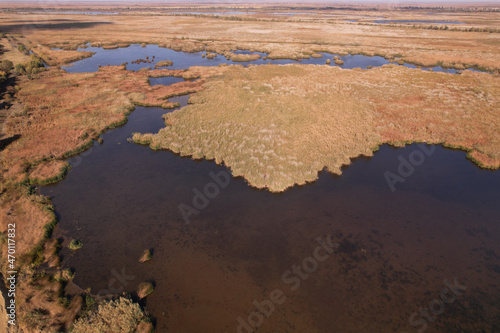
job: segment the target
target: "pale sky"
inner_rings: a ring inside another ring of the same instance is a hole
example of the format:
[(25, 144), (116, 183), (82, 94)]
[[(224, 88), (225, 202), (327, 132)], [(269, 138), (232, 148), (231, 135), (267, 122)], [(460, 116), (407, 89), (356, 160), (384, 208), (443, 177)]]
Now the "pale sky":
[[(498, 4), (500, 7), (500, 0), (356, 0), (352, 1), (348, 0), (339, 0), (335, 1), (327, 0), (294, 0), (290, 1), (268, 0), (106, 0), (102, 1), (90, 0), (27, 0), (19, 2), (28, 2), (46, 4), (56, 2), (67, 3), (76, 2), (91, 2), (95, 3), (98, 2), (102, 3), (121, 2), (139, 3), (146, 2), (162, 3), (166, 4), (173, 3), (192, 3), (233, 4), (270, 3), (286, 5), (316, 3), (327, 4), (332, 6), (345, 4), (376, 3), (383, 3), (399, 5), (417, 4), (421, 4), (439, 6), (442, 4), (462, 4), (466, 3), (471, 5), (478, 4)], [(12, 2), (12, 0), (0, 0), (0, 2)]]

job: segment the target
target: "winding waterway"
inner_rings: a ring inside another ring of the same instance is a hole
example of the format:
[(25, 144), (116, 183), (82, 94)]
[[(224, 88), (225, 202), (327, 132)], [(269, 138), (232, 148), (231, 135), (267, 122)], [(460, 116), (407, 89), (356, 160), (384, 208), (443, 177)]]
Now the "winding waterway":
[[(84, 246), (73, 254), (63, 248), (63, 266), (76, 270), (75, 283), (83, 288), (91, 287), (94, 294), (134, 292), (141, 281), (154, 281), (155, 291), (142, 302), (154, 318), (158, 332), (250, 332), (252, 327), (259, 327), (258, 332), (415, 332), (425, 327), (426, 332), (489, 332), (500, 326), (500, 218), (500, 173), (480, 169), (467, 160), (464, 152), (444, 149), (440, 146), (413, 145), (400, 149), (384, 146), (370, 158), (358, 158), (338, 177), (323, 171), (316, 182), (275, 194), (251, 188), (241, 179), (231, 179), (226, 183), (226, 168), (211, 161), (196, 161), (128, 142), (133, 132), (156, 132), (164, 126), (162, 116), (170, 110), (137, 107), (125, 125), (102, 135), (104, 143), (70, 160), (73, 167), (62, 182), (41, 188), (41, 192), (52, 197), (60, 220), (53, 237), (82, 239)], [(184, 54), (182, 59), (174, 59), (167, 53), (164, 60), (174, 60), (174, 68), (193, 64), (204, 65), (211, 62), (197, 54)], [(103, 61), (98, 52), (94, 57), (78, 62), (67, 71), (91, 70)], [(154, 46), (129, 49), (145, 53), (105, 59), (115, 65), (155, 51)], [(386, 173), (403, 174), (404, 181), (389, 187)], [(153, 259), (145, 263), (138, 263), (142, 250), (153, 249)], [(189, 215), (189, 225), (179, 206), (196, 208), (197, 213)], [(169, 100), (186, 106), (187, 95)], [(165, 78), (152, 80), (151, 84), (172, 84)], [(410, 166), (401, 166), (402, 160), (416, 162)], [(117, 54), (125, 49), (102, 51)], [(336, 245), (328, 248), (328, 236)], [(206, 200), (198, 201), (203, 192)], [(160, 48), (158, 52), (174, 52)]]
[[(79, 48), (78, 51), (90, 51), (95, 53), (92, 57), (77, 61), (70, 65), (62, 68), (71, 73), (94, 72), (98, 71), (99, 66), (116, 65), (120, 65), (124, 63), (128, 63), (126, 67), (129, 70), (138, 70), (142, 68), (153, 68), (158, 61), (168, 60), (173, 61), (173, 65), (168, 67), (170, 69), (186, 69), (192, 66), (217, 66), (221, 64), (237, 64), (245, 66), (251, 65), (276, 64), (288, 64), (293, 63), (325, 65), (326, 60), (337, 56), (345, 63), (339, 67), (347, 69), (358, 68), (366, 69), (370, 67), (378, 67), (389, 64), (389, 60), (379, 56), (351, 55), (346, 55), (342, 56), (333, 54), (321, 53), (323, 58), (313, 58), (297, 60), (285, 59), (264, 59), (267, 55), (266, 53), (245, 51), (240, 50), (233, 52), (237, 54), (258, 54), (262, 57), (254, 61), (238, 62), (226, 59), (222, 54), (212, 59), (202, 57), (203, 52), (194, 52), (190, 53), (182, 52), (160, 47), (157, 45), (146, 45), (144, 48), (137, 44), (133, 44), (128, 47), (112, 49), (104, 49), (101, 47), (93, 47)], [(458, 73), (458, 70), (443, 68), (439, 66), (422, 68), (424, 70), (430, 70), (452, 73)], [(132, 61), (140, 59), (146, 60), (147, 56), (151, 63), (144, 62), (132, 63)], [(417, 66), (410, 64), (404, 64), (403, 66), (411, 68), (417, 68)], [(329, 66), (337, 66), (332, 62)]]

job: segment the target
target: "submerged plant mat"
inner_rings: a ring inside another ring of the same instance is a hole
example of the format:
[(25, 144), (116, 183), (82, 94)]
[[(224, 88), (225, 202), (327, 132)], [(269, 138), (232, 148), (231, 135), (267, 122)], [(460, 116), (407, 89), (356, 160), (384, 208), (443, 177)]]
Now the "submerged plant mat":
[(346, 70), (327, 66), (303, 65), (268, 66), (229, 66), (223, 75), (208, 81), (204, 90), (192, 96), (190, 102), (194, 104), (165, 116), (166, 127), (156, 134), (134, 134), (134, 141), (150, 144), (153, 149), (167, 149), (196, 158), (215, 159), (217, 163), (223, 163), (231, 169), (233, 176), (242, 176), (253, 186), (280, 192), (291, 186), (316, 180), (319, 171), (325, 169), (340, 175), (342, 166), (350, 163), (350, 159), (362, 155), (369, 156), (382, 143), (402, 144), (412, 142), (438, 143), (471, 151), (476, 162), (484, 167), (498, 168), (500, 164), (500, 119), (499, 114), (500, 78), (492, 75), (467, 71), (460, 75), (431, 72), (394, 66), (390, 66), (369, 70)]

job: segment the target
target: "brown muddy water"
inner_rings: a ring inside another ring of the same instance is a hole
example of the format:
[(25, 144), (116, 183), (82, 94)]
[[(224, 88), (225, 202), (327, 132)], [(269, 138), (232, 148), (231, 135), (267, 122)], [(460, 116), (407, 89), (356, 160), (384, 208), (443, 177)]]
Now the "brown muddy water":
[[(410, 145), (402, 150), (384, 146), (371, 158), (358, 158), (338, 177), (322, 171), (317, 182), (276, 194), (251, 188), (240, 178), (216, 185), (212, 173), (222, 175), (227, 169), (210, 161), (197, 161), (127, 142), (133, 132), (157, 132), (163, 125), (163, 109), (138, 107), (130, 116), (127, 124), (103, 135), (104, 143), (71, 160), (73, 167), (63, 182), (42, 188), (41, 192), (52, 197), (60, 220), (53, 237), (82, 239), (84, 246), (73, 254), (63, 249), (63, 266), (76, 270), (75, 283), (84, 289), (90, 286), (93, 294), (134, 292), (141, 281), (153, 281), (156, 289), (143, 303), (154, 319), (158, 332), (372, 332), (497, 332), (500, 328), (500, 173), (478, 169), (462, 153), (438, 147)], [(389, 171), (397, 176), (401, 159), (417, 162), (412, 173), (402, 167), (404, 182), (397, 182), (392, 192), (383, 174)], [(153, 259), (145, 263), (137, 262), (143, 250), (153, 249)], [(179, 207), (196, 207), (187, 224)], [(208, 198), (192, 203), (196, 192), (208, 190)], [(187, 97), (174, 99), (185, 105)], [(433, 149), (429, 156), (422, 151)]]

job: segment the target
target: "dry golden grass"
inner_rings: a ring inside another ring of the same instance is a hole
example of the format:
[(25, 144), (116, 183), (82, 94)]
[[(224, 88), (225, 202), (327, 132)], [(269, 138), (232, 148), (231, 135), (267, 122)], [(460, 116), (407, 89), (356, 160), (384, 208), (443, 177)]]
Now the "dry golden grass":
[(146, 297), (154, 291), (154, 285), (150, 282), (144, 282), (139, 285), (137, 293), (138, 297), (141, 299)]
[(44, 275), (39, 276), (31, 275), (19, 275), (16, 294), (17, 312), (19, 316), (17, 321), (19, 332), (56, 332), (68, 330), (80, 310), (82, 303), (82, 298), (77, 296), (69, 300), (63, 297), (63, 287), (59, 282), (54, 281), (52, 277)]
[[(0, 227), (2, 232), (5, 233), (9, 224), (15, 224), (16, 228), (16, 255), (20, 258), (29, 253), (33, 248), (39, 244), (46, 234), (46, 230), (44, 227), (52, 224), (55, 218), (54, 213), (46, 208), (47, 202), (43, 197), (35, 195), (29, 195), (26, 189), (17, 186), (9, 187), (2, 195), (0, 209)], [(2, 259), (6, 260), (7, 247), (6, 244), (2, 244)]]
[(124, 123), (127, 115), (135, 104), (156, 105), (169, 108), (174, 106), (168, 102), (167, 97), (198, 91), (204, 80), (180, 82), (169, 87), (159, 86), (151, 87), (148, 82), (149, 76), (186, 75), (191, 78), (203, 75), (203, 70), (185, 71), (172, 71), (166, 70), (133, 72), (124, 70), (120, 65), (113, 67), (103, 67), (98, 73), (76, 74), (69, 74), (61, 70), (53, 69), (42, 73), (38, 80), (26, 80), (21, 83), (17, 97), (22, 106), (22, 112), (12, 114), (5, 124), (6, 136), (19, 135), (19, 139), (13, 142), (0, 152), (2, 160), (1, 185), (8, 192), (0, 200), (0, 231), (5, 231), (7, 223), (16, 222), (22, 236), (18, 241), (18, 254), (24, 254), (39, 243), (43, 238), (43, 226), (53, 221), (53, 214), (43, 209), (36, 204), (39, 200), (25, 193), (27, 190), (17, 185), (29, 182), (40, 184), (57, 181), (63, 177), (69, 165), (61, 160), (90, 146), (101, 132), (109, 128)]
[(132, 332), (148, 333), (152, 331), (152, 324), (146, 321), (146, 316), (138, 304), (134, 303), (128, 299), (121, 297), (118, 299), (100, 304), (97, 310), (91, 313), (87, 316), (76, 321), (73, 327), (72, 333), (87, 333), (91, 332), (100, 333), (134, 333)]
[(188, 93), (197, 92), (201, 87), (204, 81), (202, 79), (195, 82), (188, 81), (180, 82), (168, 86), (158, 85), (152, 87), (144, 86), (139, 88), (143, 89), (137, 89), (137, 86), (131, 88), (135, 89), (128, 96), (136, 105), (147, 106), (157, 106), (165, 108), (173, 108), (175, 105), (167, 101), (168, 98)]
[(173, 62), (169, 60), (163, 60), (165, 61), (160, 61), (155, 64), (155, 69), (157, 69), (161, 67), (165, 67), (172, 66), (173, 64)]
[(46, 63), (51, 66), (68, 63), (83, 59), (89, 57), (93, 55), (93, 53), (88, 51), (81, 51), (59, 50), (52, 50), (48, 47), (41, 45), (30, 45), (30, 50), (42, 59)]
[[(257, 21), (234, 21), (207, 17), (155, 15), (153, 19), (144, 19), (144, 15), (132, 13), (126, 15), (106, 16), (87, 16), (67, 14), (23, 15), (6, 12), (0, 22), (0, 31), (3, 25), (9, 26), (12, 20), (28, 20), (33, 23), (42, 22), (56, 18), (68, 19), (87, 24), (86, 28), (50, 29), (42, 25), (38, 28), (25, 31), (13, 29), (13, 33), (23, 33), (25, 40), (31, 42), (30, 47), (40, 45), (73, 48), (89, 41), (103, 45), (116, 45), (122, 43), (149, 43), (184, 51), (208, 51), (222, 54), (237, 49), (246, 49), (271, 53), (268, 58), (307, 58), (317, 52), (379, 54), (390, 58), (399, 55), (405, 60), (427, 65), (442, 63), (452, 66), (460, 67), (464, 65), (500, 70), (500, 33), (468, 32), (446, 30), (414, 29), (410, 24), (388, 25), (371, 23), (377, 15), (392, 19), (430, 19), (428, 15), (393, 11), (361, 12), (355, 14), (371, 16), (358, 23), (344, 22), (345, 18), (361, 18), (348, 16), (353, 13), (342, 11), (327, 19), (324, 15), (303, 17), (299, 21), (290, 19), (274, 22), (269, 19)], [(465, 21), (465, 25), (454, 25), (465, 29), (472, 27), (500, 29), (500, 19), (497, 13), (457, 13), (439, 16), (440, 20)]]
[(236, 62), (243, 62), (254, 61), (259, 59), (262, 57), (258, 54), (237, 54), (230, 52), (226, 52), (228, 53), (225, 53), (226, 58)]
[(56, 69), (44, 73), (40, 79), (31, 81), (25, 81), (17, 95), (19, 100), (24, 106), (24, 112), (10, 117), (6, 123), (7, 133), (21, 135), (20, 139), (8, 146), (2, 153), (4, 165), (8, 170), (10, 166), (29, 163), (34, 164), (45, 159), (61, 158), (71, 150), (76, 150), (89, 143), (110, 124), (122, 122), (133, 105), (124, 93), (117, 88), (121, 83), (124, 77), (119, 75), (115, 76), (105, 71), (95, 74), (78, 74), (70, 75)]
[(2, 46), (3, 51), (0, 56), (0, 60), (4, 60), (7, 59), (13, 62), (14, 65), (19, 64), (24, 64), (30, 61), (30, 56), (23, 53), (18, 50), (17, 43), (10, 37), (5, 37), (0, 39), (0, 43)]
[[(47, 254), (44, 250), (51, 241), (43, 243), (57, 221), (50, 200), (30, 192), (29, 183), (41, 184), (57, 181), (63, 177), (68, 167), (67, 163), (61, 160), (90, 146), (100, 133), (111, 127), (124, 123), (127, 115), (133, 107), (136, 95), (145, 96), (145, 101), (168, 107), (173, 105), (165, 98), (198, 90), (204, 81), (179, 83), (169, 88), (149, 86), (148, 78), (152, 76), (176, 76), (197, 77), (205, 75), (202, 67), (193, 71), (165, 70), (132, 72), (124, 70), (121, 66), (101, 68), (100, 72), (87, 74), (70, 74), (54, 68), (42, 73), (37, 80), (20, 80), (20, 89), (16, 95), (18, 101), (5, 125), (6, 137), (17, 135), (20, 137), (0, 152), (2, 167), (0, 182), (2, 193), (0, 197), (0, 231), (3, 237), (9, 223), (16, 223), (16, 254), (22, 264), (47, 262), (50, 267), (57, 266), (59, 258)], [(60, 282), (50, 279), (42, 284), (27, 282), (19, 288), (17, 298), (25, 300), (19, 308), (25, 314), (19, 318), (22, 331), (28, 332), (57, 330), (69, 326), (80, 308), (79, 303), (68, 307), (49, 304), (48, 298), (37, 300), (32, 294), (41, 290), (59, 290)], [(2, 241), (2, 272), (6, 271), (6, 244)], [(140, 324), (140, 330), (148, 331), (152, 324)], [(26, 275), (26, 282), (33, 278)], [(27, 265), (18, 267), (23, 271)], [(205, 73), (215, 73), (211, 70)]]
[(1, 184), (5, 192), (0, 199), (0, 231), (5, 232), (8, 223), (15, 223), (18, 230), (17, 251), (18, 256), (28, 255), (34, 247), (39, 245), (55, 223), (55, 217), (50, 208), (50, 202), (41, 197), (29, 194), (27, 185), (30, 181), (34, 183), (47, 183), (62, 178), (67, 167), (65, 163), (53, 159), (61, 159), (69, 152), (78, 150), (92, 142), (92, 138), (112, 123), (122, 121), (131, 104), (130, 100), (111, 85), (96, 85), (94, 74), (72, 75), (69, 81), (66, 73), (55, 70), (42, 73), (42, 78), (35, 81), (23, 81), (18, 98), (24, 106), (22, 113), (12, 114), (5, 124), (6, 136), (19, 135), (19, 139), (13, 142), (0, 153), (2, 161)]
[[(48, 254), (47, 243), (40, 245), (56, 220), (47, 199), (27, 192), (29, 182), (44, 182), (59, 177), (64, 157), (87, 147), (103, 130), (126, 121), (126, 114), (134, 104), (172, 107), (168, 97), (192, 92), (195, 104), (166, 117), (168, 129), (156, 134), (135, 135), (136, 140), (196, 157), (213, 158), (228, 165), (235, 175), (242, 175), (254, 186), (280, 191), (294, 184), (315, 180), (318, 171), (326, 167), (332, 172), (340, 173), (340, 167), (359, 154), (371, 155), (371, 149), (384, 142), (398, 144), (414, 141), (442, 143), (468, 150), (470, 158), (487, 167), (499, 168), (498, 77), (472, 73), (455, 76), (437, 73), (428, 73), (401, 68), (382, 68), (371, 71), (351, 71), (321, 66), (289, 66), (192, 68), (188, 71), (171, 71), (167, 70), (128, 72), (118, 66), (104, 68), (93, 74), (69, 74), (53, 69), (40, 75), (41, 79), (20, 82), (21, 90), (17, 95), (22, 106), (13, 113), (6, 125), (6, 134), (22, 136), (0, 153), (2, 162), (0, 212), (0, 231), (4, 232), (8, 223), (16, 223), (18, 255), (55, 265), (58, 259)], [(145, 16), (133, 13), (117, 16), (104, 16), (15, 14), (4, 12), (0, 20), (0, 30), (8, 29), (13, 43), (22, 43), (51, 65), (60, 64), (90, 56), (89, 52), (75, 52), (77, 47), (88, 42), (110, 48), (125, 47), (130, 43), (150, 43), (185, 51), (206, 51), (211, 58), (216, 53), (245, 61), (257, 56), (237, 55), (231, 52), (238, 49), (268, 52), (270, 58), (301, 58), (316, 57), (317, 52), (378, 54), (426, 65), (441, 63), (453, 67), (475, 66), (500, 70), (499, 33), (449, 31), (373, 24), (368, 22), (381, 12), (358, 12), (369, 16), (360, 25), (342, 22), (346, 16), (333, 17), (303, 16), (300, 23), (291, 18), (280, 21), (235, 21), (204, 17)], [(21, 329), (25, 331), (46, 331), (67, 329), (81, 306), (81, 299), (77, 297), (68, 304), (55, 301), (56, 295), (61, 295), (61, 285), (50, 278), (37, 280), (29, 271), (20, 280), (18, 293)], [(79, 322), (79, 331), (125, 331), (136, 324), (138, 331), (151, 329), (151, 324), (135, 319), (142, 318), (135, 305), (125, 304), (123, 311), (119, 310), (124, 302), (120, 300), (109, 309)], [(472, 26), (499, 29), (500, 21), (495, 13), (468, 13), (463, 15), (445, 15), (439, 19), (466, 21), (464, 28)], [(169, 87), (149, 86), (146, 78), (155, 76), (202, 77), (196, 82), (182, 82)], [(390, 12), (391, 19), (422, 18), (415, 14)], [(55, 29), (58, 23), (55, 19), (74, 20), (64, 29)], [(208, 77), (213, 77), (201, 92), (201, 86)], [(114, 319), (113, 325), (108, 321), (103, 324), (102, 317)], [(42, 250), (32, 252), (37, 244)], [(51, 47), (64, 48), (56, 52)]]
[(42, 163), (31, 168), (29, 172), (29, 178), (31, 183), (38, 184), (40, 185), (55, 182), (62, 178), (70, 167), (69, 163), (61, 160), (53, 160), (46, 163)]
[[(86, 51), (82, 51), (70, 50), (71, 47), (75, 49), (82, 45), (75, 45), (69, 46), (65, 44), (61, 50), (52, 50), (48, 45), (34, 44), (31, 40), (24, 38), (24, 36), (10, 34), (9, 37), (10, 43), (16, 45), (15, 47), (20, 44), (24, 45), (29, 51), (31, 51), (43, 60), (47, 64), (52, 66), (56, 65), (69, 63), (89, 57), (93, 55), (93, 52)], [(28, 60), (19, 63), (24, 63), (30, 60), (28, 55)]]
[(223, 76), (209, 80), (205, 85), (205, 90), (193, 95), (189, 101), (193, 104), (165, 116), (166, 127), (157, 134), (134, 134), (135, 142), (150, 144), (153, 149), (165, 148), (181, 154), (199, 158), (213, 159), (230, 167), (234, 176), (242, 176), (253, 186), (280, 192), (291, 186), (315, 180), (318, 172), (324, 168), (339, 175), (342, 166), (350, 163), (350, 159), (360, 155), (369, 155), (382, 143), (401, 144), (412, 142), (440, 143), (470, 151), (469, 156), (484, 167), (496, 168), (500, 167), (500, 118), (498, 114), (500, 93), (500, 78), (489, 74), (466, 72), (460, 75), (429, 72), (390, 65), (370, 70), (346, 70), (330, 66), (298, 65), (277, 66), (227, 67)]
[(144, 250), (139, 260), (139, 262), (143, 263), (152, 259), (152, 254), (151, 250), (147, 249), (145, 250)]

